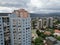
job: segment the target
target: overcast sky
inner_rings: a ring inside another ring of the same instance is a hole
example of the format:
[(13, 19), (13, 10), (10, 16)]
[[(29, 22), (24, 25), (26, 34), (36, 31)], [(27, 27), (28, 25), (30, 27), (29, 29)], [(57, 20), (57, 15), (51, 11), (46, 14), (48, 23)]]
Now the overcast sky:
[(45, 13), (56, 12), (60, 12), (60, 0), (0, 0), (0, 12), (5, 12), (3, 13), (8, 12), (12, 12), (14, 10), (21, 8), (23, 8), (29, 11), (29, 12), (36, 13)]

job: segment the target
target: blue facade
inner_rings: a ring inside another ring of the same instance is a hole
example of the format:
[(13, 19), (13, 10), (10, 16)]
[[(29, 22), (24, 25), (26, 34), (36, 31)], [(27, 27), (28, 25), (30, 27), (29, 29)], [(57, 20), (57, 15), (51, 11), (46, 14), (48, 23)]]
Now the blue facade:
[[(0, 16), (0, 45), (31, 45), (31, 20), (30, 15), (27, 16), (29, 17), (24, 18), (26, 17), (20, 17), (16, 15), (18, 14), (13, 13), (11, 14), (10, 14), (6, 16)], [(26, 11), (23, 10), (22, 12), (25, 11), (24, 12), (24, 14), (22, 13), (24, 15), (25, 13), (25, 15), (28, 14)], [(20, 15), (20, 14), (19, 13), (19, 15)], [(3, 20), (3, 18), (4, 18), (4, 19)], [(10, 19), (7, 19), (8, 18)]]
[[(10, 19), (10, 31), (11, 31), (11, 45), (31, 45), (31, 18), (30, 17), (27, 17), (27, 18), (18, 17), (15, 14), (9, 15), (9, 19)], [(14, 33), (14, 30), (17, 31)], [(15, 25), (15, 26), (12, 26)], [(14, 24), (15, 23), (15, 24)], [(15, 35), (16, 34), (16, 35)]]
[(3, 27), (2, 16), (0, 16), (0, 45), (4, 45), (4, 31)]

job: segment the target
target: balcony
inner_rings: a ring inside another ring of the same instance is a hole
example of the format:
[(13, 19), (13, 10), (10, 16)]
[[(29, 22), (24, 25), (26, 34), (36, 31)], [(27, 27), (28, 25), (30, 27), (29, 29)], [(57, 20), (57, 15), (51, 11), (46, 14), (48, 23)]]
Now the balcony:
[(4, 27), (9, 26), (9, 22), (5, 23), (4, 21), (3, 25)]

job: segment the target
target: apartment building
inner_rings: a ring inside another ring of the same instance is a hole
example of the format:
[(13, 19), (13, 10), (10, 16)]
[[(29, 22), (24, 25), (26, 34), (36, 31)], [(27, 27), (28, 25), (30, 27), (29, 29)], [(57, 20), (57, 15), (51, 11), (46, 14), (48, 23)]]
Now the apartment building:
[(49, 17), (46, 19), (47, 23), (46, 21), (46, 26), (52, 28), (53, 26), (53, 17)]
[(0, 13), (0, 45), (10, 45), (10, 28), (9, 23), (9, 19), (8, 14), (10, 13)]
[(60, 41), (53, 37), (46, 37), (46, 44), (49, 45), (60, 45)]
[(0, 25), (1, 23), (0, 28), (0, 33), (1, 31), (0, 36), (0, 45), (31, 45), (31, 19), (29, 14), (26, 10), (22, 9), (18, 9), (20, 10), (15, 10), (13, 13), (5, 15), (1, 16), (3, 15), (0, 15)]

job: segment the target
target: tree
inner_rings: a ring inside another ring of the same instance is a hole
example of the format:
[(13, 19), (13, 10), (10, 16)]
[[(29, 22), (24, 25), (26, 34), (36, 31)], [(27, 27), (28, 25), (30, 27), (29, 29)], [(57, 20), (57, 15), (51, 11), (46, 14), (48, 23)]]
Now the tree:
[(40, 37), (39, 37), (35, 39), (34, 44), (37, 45), (43, 45), (43, 39)]
[(58, 40), (60, 41), (60, 36), (56, 37), (57, 39)]
[(41, 33), (38, 29), (36, 32), (38, 36), (43, 38), (44, 40), (46, 36), (42, 31)]
[(39, 30), (37, 30), (36, 33), (39, 37), (41, 34)]

